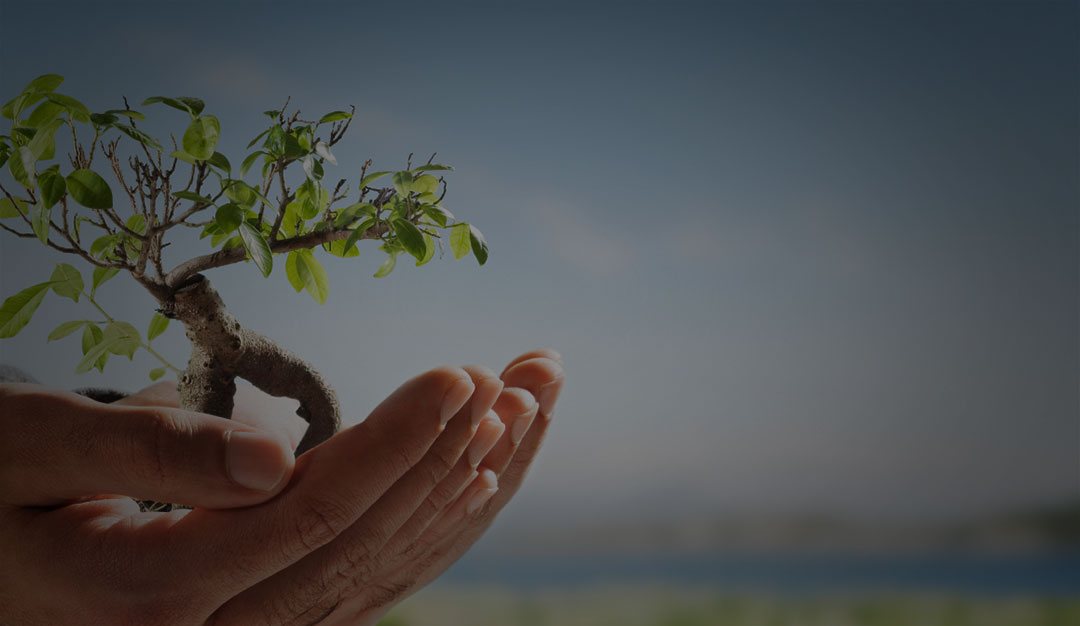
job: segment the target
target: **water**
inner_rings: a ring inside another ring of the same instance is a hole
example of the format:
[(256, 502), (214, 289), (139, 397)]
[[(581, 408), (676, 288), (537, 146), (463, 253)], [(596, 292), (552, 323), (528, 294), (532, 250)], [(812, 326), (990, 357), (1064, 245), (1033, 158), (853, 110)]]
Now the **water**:
[(450, 584), (493, 584), (523, 590), (631, 583), (657, 583), (669, 585), (704, 586), (730, 592), (758, 592), (788, 594), (812, 594), (834, 592), (934, 592), (973, 595), (1014, 595), (1080, 597), (1080, 552), (1065, 553), (984, 555), (980, 554), (834, 555), (633, 554), (570, 556), (531, 555), (510, 558), (493, 555), (468, 555), (448, 572), (444, 579)]

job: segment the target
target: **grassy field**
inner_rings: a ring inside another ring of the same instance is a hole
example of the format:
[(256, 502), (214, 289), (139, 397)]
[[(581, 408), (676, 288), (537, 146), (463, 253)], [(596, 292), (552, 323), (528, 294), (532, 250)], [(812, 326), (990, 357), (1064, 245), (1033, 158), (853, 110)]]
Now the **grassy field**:
[(393, 610), (379, 626), (1080, 626), (1080, 596), (1068, 599), (955, 597), (932, 595), (899, 595), (800, 597), (736, 596), (703, 590), (678, 590), (652, 586), (627, 586), (524, 593), (495, 588), (443, 587), (422, 592)]

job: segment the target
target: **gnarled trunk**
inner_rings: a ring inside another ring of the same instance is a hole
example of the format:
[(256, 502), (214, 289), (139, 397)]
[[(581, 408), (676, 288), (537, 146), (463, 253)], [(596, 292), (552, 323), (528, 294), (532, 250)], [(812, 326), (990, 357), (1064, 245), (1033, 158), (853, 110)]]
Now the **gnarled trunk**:
[(308, 422), (308, 428), (296, 451), (298, 455), (327, 439), (336, 432), (340, 424), (339, 406), (334, 392), (311, 365), (264, 337), (243, 327), (226, 309), (220, 297), (203, 275), (195, 275), (170, 294), (169, 299), (162, 303), (162, 313), (183, 323), (192, 346), (192, 353), (186, 370), (178, 382), (182, 406), (187, 409), (228, 418), (232, 412), (236, 377), (243, 378), (270, 395), (297, 399), (301, 405), (296, 413)]

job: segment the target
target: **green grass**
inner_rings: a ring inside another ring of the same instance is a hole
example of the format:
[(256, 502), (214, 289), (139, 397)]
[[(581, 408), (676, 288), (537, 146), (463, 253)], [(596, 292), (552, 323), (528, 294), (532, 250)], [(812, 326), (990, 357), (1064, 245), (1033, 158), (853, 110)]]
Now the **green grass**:
[(422, 592), (393, 610), (379, 626), (1080, 626), (1080, 597), (1069, 599), (1031, 598), (981, 598), (926, 594), (822, 596), (796, 598), (725, 594), (703, 589), (685, 590), (655, 586), (594, 587), (563, 591), (515, 592), (500, 588), (442, 587)]

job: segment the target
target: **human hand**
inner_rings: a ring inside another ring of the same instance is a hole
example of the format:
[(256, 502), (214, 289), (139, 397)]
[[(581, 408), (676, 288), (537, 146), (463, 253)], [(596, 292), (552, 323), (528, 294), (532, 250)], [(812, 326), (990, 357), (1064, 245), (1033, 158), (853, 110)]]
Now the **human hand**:
[[(538, 350), (523, 354), (509, 363), (500, 377), (505, 385), (493, 408), (505, 427), (504, 434), (481, 460), (481, 476), (451, 498), (442, 497), (414, 515), (382, 548), (375, 567), (370, 566), (350, 572), (351, 576), (339, 576), (334, 585), (325, 585), (320, 596), (293, 597), (298, 606), (308, 606), (310, 614), (323, 616), (319, 624), (345, 624), (373, 626), (394, 606), (438, 577), (479, 539), (521, 486), (544, 440), (565, 378), (561, 356), (553, 350)], [(460, 480), (446, 480), (449, 489), (459, 489)], [(436, 505), (443, 505), (442, 512), (430, 513)], [(453, 472), (461, 475), (464, 470), (458, 466)], [(489, 474), (490, 482), (482, 480), (485, 473)], [(288, 593), (279, 587), (276, 593)]]
[[(204, 624), (228, 600), (298, 561), (361, 521), (377, 535), (393, 532), (392, 518), (363, 515), (408, 474), (415, 477), (400, 499), (413, 512), (437, 485), (437, 467), (447, 459), (458, 460), (481, 427), (472, 415), (475, 408), (484, 417), (502, 386), (496, 377), (479, 392), (468, 372), (458, 368), (441, 368), (412, 379), (379, 406), (363, 424), (343, 432), (293, 462), (287, 444), (233, 421), (159, 406), (109, 405), (35, 385), (0, 385), (0, 572), (0, 612), (6, 623)], [(250, 440), (269, 443), (256, 449), (264, 475), (268, 467), (280, 473), (278, 482), (261, 491), (241, 487), (231, 480), (227, 453), (238, 440), (243, 450)], [(166, 513), (140, 513), (132, 497), (193, 504), (197, 508)], [(392, 517), (395, 507), (377, 509)], [(266, 621), (249, 615), (241, 622)]]
[[(27, 622), (65, 623), (65, 609), (76, 610), (79, 622), (96, 614), (112, 622), (157, 623), (201, 623), (211, 616), (216, 623), (353, 621), (372, 624), (388, 607), (438, 575), (478, 538), (519, 485), (542, 439), (563, 376), (558, 365), (533, 353), (518, 357), (502, 378), (521, 388), (506, 388), (488, 369), (467, 367), (472, 393), (442, 431), (433, 425), (433, 396), (446, 395), (447, 378), (465, 381), (462, 370), (443, 368), (409, 381), (386, 401), (362, 425), (337, 436), (301, 457), (292, 481), (278, 500), (239, 511), (184, 511), (167, 514), (139, 514), (125, 498), (104, 498), (65, 506), (33, 521), (50, 523), (35, 533), (40, 544), (20, 542), (9, 553), (30, 556), (17, 577), (47, 598), (66, 597), (66, 603), (50, 602), (47, 612), (28, 614), (26, 599), (14, 585), (3, 585), (16, 595), (0, 597), (4, 615), (17, 614)], [(284, 434), (295, 446), (303, 427), (287, 406), (251, 413), (256, 397), (237, 398), (234, 421)], [(176, 405), (175, 389), (157, 384), (122, 401), (122, 405), (160, 410)], [(29, 530), (14, 507), (0, 507), (0, 545), (11, 539), (14, 525)], [(544, 419), (534, 421), (536, 403), (528, 389), (541, 396)], [(485, 507), (495, 490), (496, 470), (504, 475), (504, 489)], [(335, 490), (335, 478), (355, 487)], [(61, 571), (41, 572), (41, 565), (50, 563)], [(10, 577), (12, 567), (2, 567), (0, 581)], [(47, 590), (40, 583), (39, 574), (54, 584)], [(359, 494), (360, 499), (349, 499), (343, 491)], [(500, 419), (487, 411), (494, 403)], [(3, 399), (4, 415), (12, 404)], [(386, 462), (371, 462), (374, 453)], [(6, 456), (0, 453), (0, 474)]]

